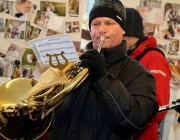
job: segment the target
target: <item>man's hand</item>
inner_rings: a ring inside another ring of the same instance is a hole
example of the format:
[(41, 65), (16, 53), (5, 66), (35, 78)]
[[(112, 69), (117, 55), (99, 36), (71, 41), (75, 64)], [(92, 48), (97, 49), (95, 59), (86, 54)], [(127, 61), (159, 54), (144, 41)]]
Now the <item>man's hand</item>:
[(105, 63), (104, 58), (97, 50), (91, 49), (89, 50), (84, 53), (79, 57), (81, 61), (80, 66), (82, 67), (89, 68), (90, 70), (90, 71), (89, 75), (93, 83), (94, 82), (95, 82), (104, 76), (106, 72), (105, 71)]

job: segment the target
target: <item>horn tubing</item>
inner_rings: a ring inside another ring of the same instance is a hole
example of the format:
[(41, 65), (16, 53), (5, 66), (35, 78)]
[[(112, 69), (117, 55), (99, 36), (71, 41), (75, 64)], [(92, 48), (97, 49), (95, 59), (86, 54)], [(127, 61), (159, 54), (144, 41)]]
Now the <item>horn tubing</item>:
[(59, 103), (66, 97), (70, 94), (70, 93), (78, 84), (82, 79), (82, 78), (86, 76), (87, 78), (88, 73), (88, 69), (86, 68), (84, 68), (81, 73), (76, 76), (73, 81), (75, 81), (70, 83), (62, 90), (62, 91), (57, 94), (47, 102), (46, 101), (45, 108), (48, 109), (55, 106)]

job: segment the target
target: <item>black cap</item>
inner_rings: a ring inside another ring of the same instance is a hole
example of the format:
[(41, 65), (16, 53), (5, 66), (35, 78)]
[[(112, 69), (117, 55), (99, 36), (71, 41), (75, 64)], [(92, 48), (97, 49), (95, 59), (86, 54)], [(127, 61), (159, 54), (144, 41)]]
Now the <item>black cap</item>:
[(126, 31), (125, 20), (126, 16), (125, 15), (125, 10), (123, 5), (120, 0), (96, 0), (95, 3), (94, 3), (89, 15), (89, 28), (91, 31), (91, 23), (94, 18), (101, 17), (108, 17), (113, 19), (120, 24), (122, 28)]
[(145, 36), (143, 30), (143, 20), (141, 16), (137, 10), (133, 8), (125, 8), (126, 14), (126, 29), (127, 27), (126, 31), (125, 36), (135, 37), (144, 38)]

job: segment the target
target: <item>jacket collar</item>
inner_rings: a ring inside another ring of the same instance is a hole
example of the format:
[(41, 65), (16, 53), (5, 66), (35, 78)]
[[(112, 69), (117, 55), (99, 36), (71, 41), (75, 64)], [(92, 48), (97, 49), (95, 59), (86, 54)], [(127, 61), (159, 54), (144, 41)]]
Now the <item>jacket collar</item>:
[[(101, 50), (101, 54), (104, 56), (105, 60), (105, 65), (106, 67), (111, 65), (117, 62), (122, 58), (126, 56), (126, 50), (127, 52), (126, 47), (126, 42), (124, 39), (121, 44), (115, 47), (111, 48), (102, 48)], [(91, 41), (86, 47), (88, 49), (93, 49), (92, 46), (93, 46)]]
[(149, 36), (146, 37), (146, 40), (139, 42), (141, 43), (137, 46), (139, 47), (135, 47), (137, 48), (129, 55), (133, 58), (136, 58), (137, 56), (143, 52), (144, 52), (145, 49), (148, 48), (156, 47), (157, 43), (156, 39), (155, 38), (155, 37), (149, 35)]

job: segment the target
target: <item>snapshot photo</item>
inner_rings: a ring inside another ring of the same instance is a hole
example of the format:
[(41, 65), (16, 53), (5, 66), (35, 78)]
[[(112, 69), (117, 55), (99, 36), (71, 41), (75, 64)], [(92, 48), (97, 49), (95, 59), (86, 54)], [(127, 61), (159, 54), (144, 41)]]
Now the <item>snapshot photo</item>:
[(48, 16), (45, 12), (37, 10), (35, 20), (34, 18), (34, 23), (42, 27), (48, 28), (47, 27), (47, 25), (49, 21), (49, 17)]
[(26, 22), (25, 33), (24, 41), (29, 42), (30, 40), (30, 35), (31, 37), (30, 32), (30, 26), (31, 28), (30, 22)]
[(79, 16), (79, 0), (69, 0), (68, 11), (68, 15), (73, 17), (74, 16)]
[(161, 8), (161, 6), (162, 0), (140, 0), (140, 6), (144, 6), (150, 8), (148, 9), (157, 8)]
[(14, 20), (10, 19), (6, 19), (5, 27), (5, 31), (4, 36), (5, 38), (20, 39), (24, 39), (24, 38), (26, 23), (25, 21)]
[(13, 67), (13, 63), (15, 60), (19, 60), (20, 62), (19, 55), (22, 49), (23, 48), (21, 48), (15, 44), (14, 43), (10, 43), (10, 44), (6, 42), (2, 44), (1, 45), (0, 47), (2, 48), (3, 46), (3, 49), (7, 50), (4, 54), (4, 50), (3, 52), (0, 52), (1, 56), (4, 59), (0, 59), (0, 77), (11, 77), (13, 72), (14, 66)]
[(32, 79), (34, 79), (34, 75), (35, 69), (31, 68), (27, 68), (27, 67), (20, 66), (19, 69), (19, 75), (17, 76), (22, 77), (26, 77)]
[(55, 35), (59, 34), (63, 34), (62, 33), (54, 30), (48, 29), (46, 35), (47, 36)]
[(23, 54), (22, 59), (21, 66), (24, 67), (31, 68), (35, 68), (37, 60), (37, 59), (32, 49), (28, 48), (26, 48)]
[(15, 2), (4, 0), (0, 0), (0, 12), (2, 13), (11, 14), (13, 9), (13, 3)]
[(18, 0), (15, 2), (13, 2), (12, 8), (12, 12), (10, 14), (15, 17), (21, 20), (26, 21), (31, 21), (33, 16), (34, 16), (36, 8), (37, 8), (37, 5), (36, 5), (32, 3), (30, 2), (32, 1), (26, 0)]
[(180, 39), (172, 38), (169, 40), (169, 45), (167, 53), (167, 55), (175, 55), (175, 56), (179, 55), (179, 49), (180, 51), (179, 47)]
[(26, 0), (18, 0), (14, 1), (0, 0), (0, 12), (3, 13), (9, 14), (12, 15), (12, 16), (24, 21), (31, 21), (31, 20), (35, 13), (35, 11), (37, 7), (38, 6), (32, 3), (30, 2), (32, 1)]
[(165, 4), (164, 19), (164, 25), (168, 30), (169, 32), (171, 37), (180, 37), (180, 16), (179, 14), (180, 10), (179, 6), (180, 8), (180, 4), (165, 3), (167, 4)]
[(47, 15), (47, 19), (48, 17), (49, 19), (52, 14), (57, 16), (61, 16), (65, 17), (66, 15), (66, 3), (56, 2), (42, 1), (40, 1), (40, 10), (41, 12), (45, 12), (45, 14)]
[(30, 39), (31, 40), (39, 37), (41, 32), (41, 29), (36, 27), (30, 26), (32, 27), (30, 27), (32, 31), (29, 32), (31, 32), (30, 35), (31, 36)]
[(65, 28), (64, 26), (65, 32), (66, 33), (75, 33), (80, 32), (80, 30), (79, 21), (66, 21), (65, 24)]
[(0, 18), (0, 32), (4, 32), (4, 22), (3, 18)]

